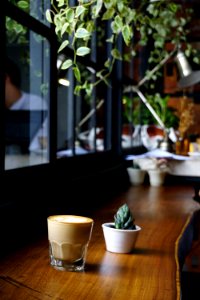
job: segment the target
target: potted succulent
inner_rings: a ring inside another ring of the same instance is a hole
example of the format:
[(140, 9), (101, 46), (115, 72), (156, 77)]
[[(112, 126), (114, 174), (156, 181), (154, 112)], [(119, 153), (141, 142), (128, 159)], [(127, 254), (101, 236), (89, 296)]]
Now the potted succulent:
[(133, 159), (133, 163), (132, 166), (128, 167), (127, 170), (131, 184), (135, 185), (135, 186), (143, 184), (145, 178), (146, 170), (142, 169), (141, 168), (139, 164), (135, 161)]
[(135, 225), (134, 218), (127, 204), (123, 204), (117, 211), (117, 212), (114, 216), (114, 222), (110, 222), (102, 224), (102, 227), (107, 251), (117, 253), (129, 253), (133, 251), (139, 233), (141, 229), (142, 228), (137, 225)]

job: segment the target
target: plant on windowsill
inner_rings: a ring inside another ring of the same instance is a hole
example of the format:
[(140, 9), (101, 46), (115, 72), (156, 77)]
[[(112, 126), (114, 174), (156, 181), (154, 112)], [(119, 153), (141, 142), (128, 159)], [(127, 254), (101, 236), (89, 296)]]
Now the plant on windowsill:
[[(159, 125), (149, 110), (147, 110), (145, 104), (141, 103), (139, 99), (132, 96), (132, 97), (126, 95), (123, 98), (123, 106), (124, 118), (125, 122), (135, 124), (135, 128), (139, 126), (142, 133), (142, 141), (144, 146), (149, 150), (154, 149), (160, 146), (159, 144), (162, 140), (162, 136), (164, 135), (163, 129)], [(170, 97), (169, 95), (161, 95), (160, 93), (156, 93), (153, 95), (145, 95), (150, 105), (152, 106), (156, 113), (165, 125), (168, 131), (173, 138), (175, 143), (176, 134), (179, 124), (178, 111), (174, 108), (168, 105)], [(151, 127), (151, 125), (155, 132), (150, 135), (148, 131)], [(171, 148), (173, 145), (171, 141)]]
[(138, 237), (138, 235), (141, 229), (142, 228), (135, 224), (135, 221), (132, 213), (128, 205), (127, 204), (123, 204), (117, 211), (115, 215), (114, 216), (114, 222), (111, 222), (102, 224), (102, 227), (107, 251), (117, 253), (129, 253), (133, 251)]
[[(165, 47), (166, 42), (170, 41), (175, 48), (184, 44), (186, 56), (193, 54), (196, 60), (198, 60), (195, 49), (189, 44), (187, 44), (188, 24), (191, 18), (191, 11), (172, 1), (160, 0), (145, 0), (141, 1), (123, 0), (80, 0), (76, 2), (61, 0), (52, 0), (52, 9), (46, 11), (46, 19), (55, 26), (55, 31), (60, 44), (58, 52), (64, 54), (67, 46), (73, 52), (72, 57), (67, 57), (61, 68), (66, 70), (72, 68), (73, 72), (78, 83), (74, 89), (75, 94), (79, 94), (81, 90), (85, 91), (87, 95), (91, 95), (94, 87), (103, 82), (109, 85), (109, 79), (116, 61), (119, 60), (126, 62), (130, 62), (140, 52), (142, 47), (146, 47), (151, 49), (149, 56), (146, 74), (155, 81), (160, 74), (158, 72), (152, 76), (149, 70), (155, 65), (159, 65), (159, 63), (168, 53)], [(105, 42), (109, 43), (110, 51), (109, 56), (104, 62), (101, 57), (101, 65), (95, 74), (96, 81), (93, 76), (83, 76), (83, 71), (80, 66), (78, 58), (86, 56), (90, 54), (92, 50), (92, 40), (94, 32), (97, 32), (97, 43), (102, 50), (105, 46)], [(121, 53), (118, 48), (118, 43), (119, 37), (122, 37), (125, 51)], [(109, 36), (106, 35), (109, 30)], [(109, 29), (106, 27), (108, 23)]]

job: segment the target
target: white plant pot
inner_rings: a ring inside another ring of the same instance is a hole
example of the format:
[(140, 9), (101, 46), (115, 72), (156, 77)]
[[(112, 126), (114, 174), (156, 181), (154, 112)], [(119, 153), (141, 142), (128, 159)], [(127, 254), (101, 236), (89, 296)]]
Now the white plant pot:
[(156, 170), (150, 170), (148, 171), (149, 177), (149, 181), (151, 186), (159, 186), (163, 185), (163, 184), (165, 180), (166, 173), (165, 171), (154, 169)]
[(143, 184), (145, 177), (146, 171), (141, 169), (136, 169), (135, 167), (135, 169), (131, 167), (127, 168), (127, 170), (131, 184), (135, 185), (139, 185)]
[(117, 253), (128, 253), (132, 252), (135, 247), (135, 244), (138, 237), (138, 235), (141, 229), (142, 228), (136, 225), (136, 229), (129, 230), (119, 229), (114, 228), (114, 223), (105, 223), (101, 225), (103, 226), (102, 227), (107, 251)]

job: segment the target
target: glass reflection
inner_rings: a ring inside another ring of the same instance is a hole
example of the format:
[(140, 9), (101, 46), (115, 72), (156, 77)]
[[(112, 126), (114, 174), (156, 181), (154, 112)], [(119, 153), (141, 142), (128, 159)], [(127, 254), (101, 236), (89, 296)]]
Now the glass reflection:
[(22, 40), (18, 38), (10, 40), (10, 35), (7, 30), (7, 56), (5, 66), (5, 134), (6, 146), (5, 169), (9, 169), (43, 163), (48, 161), (48, 120), (49, 86), (49, 46), (48, 41), (32, 31), (31, 32), (25, 27), (23, 31), (25, 34)]
[[(10, 3), (16, 6), (27, 13), (28, 13), (33, 17), (43, 23), (48, 26), (50, 26), (50, 25), (47, 21), (45, 16), (45, 12), (49, 7), (50, 9), (50, 1), (48, 0), (22, 0), (24, 1), (18, 0), (9, 0)], [(12, 20), (11, 20), (10, 24), (12, 23), (13, 31), (17, 31), (16, 24), (16, 22)], [(19, 23), (17, 26), (19, 27)]]

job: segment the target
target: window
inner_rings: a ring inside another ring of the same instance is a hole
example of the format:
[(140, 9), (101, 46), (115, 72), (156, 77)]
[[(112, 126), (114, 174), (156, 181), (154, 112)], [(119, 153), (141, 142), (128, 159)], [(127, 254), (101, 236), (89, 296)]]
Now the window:
[[(4, 64), (5, 70), (5, 112), (4, 116), (5, 140), (5, 170), (21, 167), (44, 163), (49, 161), (50, 154), (49, 143), (49, 126), (50, 88), (50, 61), (51, 49), (50, 42), (43, 33), (45, 27), (28, 15), (11, 4), (8, 4), (8, 14), (5, 19), (6, 35), (6, 55)], [(30, 13), (32, 7), (30, 1)]]
[[(47, 39), (23, 26), (22, 27), (23, 37), (19, 36), (12, 40), (9, 35), (9, 31), (7, 29), (6, 58), (5, 69), (6, 73), (5, 84), (5, 102), (6, 106), (5, 123), (5, 137), (6, 143), (5, 154), (5, 169), (10, 169), (18, 167), (43, 163), (48, 161), (49, 154), (48, 143), (49, 136), (48, 132), (49, 114), (49, 84), (50, 80), (49, 75), (50, 64), (49, 55), (49, 43)], [(10, 22), (13, 20), (6, 18), (6, 22)], [(21, 25), (15, 22), (16, 26)]]
[[(121, 97), (119, 92), (120, 78), (116, 79), (116, 74), (121, 73), (116, 70), (112, 80), (114, 87), (103, 84), (96, 87), (91, 97), (87, 97), (82, 91), (79, 96), (74, 94), (76, 83), (72, 70), (64, 73), (60, 72), (58, 64), (60, 58), (57, 52), (59, 44), (54, 31), (45, 20), (45, 11), (50, 5), (50, 1), (39, 1), (28, 0), (23, 2), (11, 0), (6, 2), (5, 11), (0, 12), (5, 19), (5, 23), (1, 25), (5, 33), (5, 49), (5, 57), (9, 58), (18, 70), (21, 78), (21, 89), (25, 95), (30, 94), (29, 102), (40, 103), (38, 107), (32, 104), (23, 108), (18, 105), (11, 106), (6, 109), (2, 106), (1, 114), (3, 122), (1, 140), (4, 141), (5, 151), (1, 153), (1, 168), (7, 170), (47, 163), (51, 162), (63, 156), (69, 157), (86, 154), (110, 151), (121, 147), (120, 118)], [(103, 46), (97, 48), (99, 35), (95, 33), (92, 40), (92, 52), (91, 57), (78, 61), (80, 68), (85, 67), (82, 76), (94, 80), (99, 69), (98, 62), (102, 56), (107, 56), (110, 50)], [(67, 80), (67, 86), (62, 85), (57, 81), (63, 77)], [(70, 58), (70, 48), (60, 54)], [(6, 68), (5, 59), (1, 59), (2, 69)], [(103, 29), (103, 35), (107, 33)], [(7, 90), (5, 87), (5, 95)]]

